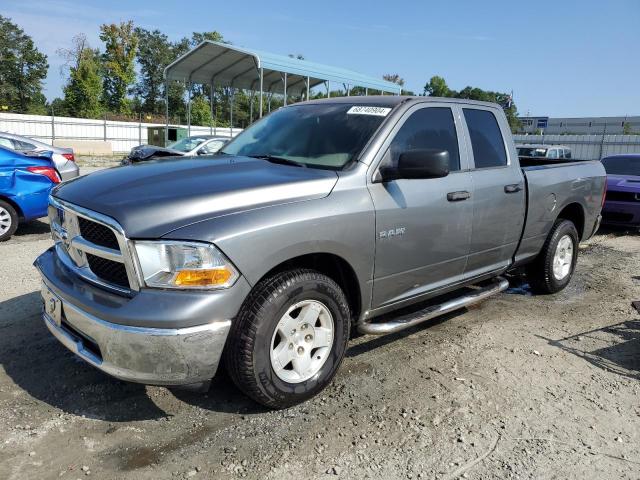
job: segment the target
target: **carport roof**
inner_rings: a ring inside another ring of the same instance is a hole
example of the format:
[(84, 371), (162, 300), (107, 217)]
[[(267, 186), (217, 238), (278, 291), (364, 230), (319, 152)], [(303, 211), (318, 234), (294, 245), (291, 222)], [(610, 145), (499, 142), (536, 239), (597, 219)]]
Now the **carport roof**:
[(309, 89), (326, 81), (348, 84), (352, 87), (357, 86), (400, 95), (401, 87), (397, 84), (336, 67), (329, 66), (276, 54), (210, 41), (204, 41), (166, 67), (165, 72), (165, 79), (202, 84), (214, 84), (253, 90), (259, 90), (259, 72), (262, 67), (264, 77), (263, 92), (284, 93), (283, 73), (287, 73), (287, 93), (296, 94), (307, 90), (306, 79), (309, 78)]

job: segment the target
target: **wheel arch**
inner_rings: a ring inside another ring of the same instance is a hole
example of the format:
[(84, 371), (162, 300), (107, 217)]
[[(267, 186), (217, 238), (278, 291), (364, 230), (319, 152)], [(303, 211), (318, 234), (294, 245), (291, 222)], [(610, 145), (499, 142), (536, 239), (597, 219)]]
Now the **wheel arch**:
[(335, 253), (323, 252), (314, 252), (293, 257), (283, 261), (273, 267), (261, 277), (259, 281), (284, 271), (299, 268), (307, 268), (315, 270), (327, 276), (336, 282), (342, 289), (347, 297), (352, 314), (352, 318), (357, 319), (361, 313), (362, 309), (362, 293), (358, 277), (353, 267), (343, 258)]
[(571, 221), (575, 226), (579, 236), (579, 240), (582, 240), (584, 237), (585, 221), (585, 209), (580, 203), (576, 202), (572, 202), (564, 206), (557, 216), (557, 219), (563, 219)]
[(6, 196), (0, 195), (0, 200), (5, 202), (12, 206), (15, 210), (17, 214), (20, 219), (24, 218), (24, 214), (22, 210), (18, 204), (10, 198)]

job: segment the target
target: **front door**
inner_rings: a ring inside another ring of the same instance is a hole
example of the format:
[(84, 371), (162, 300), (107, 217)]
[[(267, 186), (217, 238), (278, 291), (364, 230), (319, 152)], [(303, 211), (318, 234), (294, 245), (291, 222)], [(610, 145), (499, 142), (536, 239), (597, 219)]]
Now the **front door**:
[(427, 106), (419, 105), (407, 112), (396, 127), (391, 139), (383, 149), (385, 153), (379, 166), (396, 166), (401, 153), (414, 149), (436, 149), (449, 151), (451, 172), (447, 177), (430, 179), (401, 179), (369, 185), (376, 213), (376, 248), (373, 293), (373, 309), (380, 308), (418, 297), (439, 287), (461, 280), (465, 267), (470, 242), (472, 218), (472, 205), (467, 197), (472, 187), (471, 178), (466, 165), (466, 155), (460, 155), (466, 150), (458, 139), (460, 120), (447, 104), (431, 104)]

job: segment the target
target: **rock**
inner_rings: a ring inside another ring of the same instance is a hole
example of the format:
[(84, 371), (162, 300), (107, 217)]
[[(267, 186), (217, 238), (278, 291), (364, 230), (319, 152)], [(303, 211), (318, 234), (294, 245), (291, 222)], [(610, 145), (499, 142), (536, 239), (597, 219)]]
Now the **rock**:
[(84, 473), (85, 472), (89, 471), (89, 467), (85, 465), (81, 467), (81, 469)]
[(535, 350), (533, 350), (533, 354), (537, 356), (541, 356), (541, 353), (539, 351)]
[(31, 457), (34, 457), (36, 454), (36, 452), (34, 451), (30, 451), (28, 455)]
[(616, 442), (623, 443), (623, 439), (620, 437), (616, 437), (615, 440)]

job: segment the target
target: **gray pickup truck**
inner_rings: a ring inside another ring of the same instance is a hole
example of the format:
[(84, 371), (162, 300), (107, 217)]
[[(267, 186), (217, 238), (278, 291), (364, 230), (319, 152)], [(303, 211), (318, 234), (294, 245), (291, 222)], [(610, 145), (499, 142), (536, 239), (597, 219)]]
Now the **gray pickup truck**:
[(449, 99), (383, 96), (338, 98), (300, 103), (282, 108), (250, 126), (215, 156), (153, 162), (104, 170), (64, 184), (53, 190), (48, 213), (55, 244), (34, 262), (43, 279), (44, 320), (51, 333), (75, 354), (101, 370), (120, 379), (158, 385), (206, 385), (222, 362), (239, 388), (256, 401), (273, 408), (284, 408), (309, 398), (329, 385), (343, 358), (351, 330), (377, 335), (396, 332), (446, 312), (459, 309), (506, 289), (509, 282), (500, 275), (523, 266), (534, 291), (553, 294), (567, 286), (575, 267), (579, 242), (591, 236), (598, 227), (605, 189), (605, 172), (599, 161), (521, 166), (504, 114), (498, 105)]

